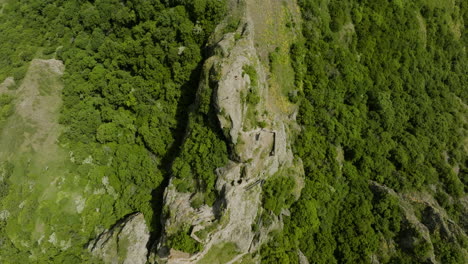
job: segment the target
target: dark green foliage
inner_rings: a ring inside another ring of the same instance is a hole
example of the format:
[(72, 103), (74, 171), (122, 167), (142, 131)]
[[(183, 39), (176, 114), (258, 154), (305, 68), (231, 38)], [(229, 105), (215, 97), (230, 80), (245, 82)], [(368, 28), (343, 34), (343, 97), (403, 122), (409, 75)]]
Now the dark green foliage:
[[(174, 153), (168, 153), (184, 132), (182, 123), (186, 120), (183, 115), (191, 101), (190, 95), (195, 93), (197, 81), (192, 75), (197, 73), (197, 68), (201, 61), (201, 49), (224, 10), (224, 1), (199, 1), (186, 2), (172, 1), (166, 6), (156, 1), (120, 4), (116, 2), (108, 3), (98, 2), (93, 5), (88, 3), (82, 5), (67, 3), (64, 7), (64, 16), (68, 16), (72, 10), (80, 10), (81, 17), (72, 16), (65, 24), (75, 30), (72, 43), (64, 46), (60, 56), (66, 62), (67, 72), (65, 76), (64, 103), (63, 113), (61, 120), (68, 128), (61, 140), (72, 142), (100, 142), (95, 145), (98, 149), (116, 149), (110, 163), (103, 163), (103, 170), (107, 165), (117, 178), (110, 178), (111, 185), (124, 196), (115, 205), (117, 215), (123, 215), (133, 211), (146, 211), (145, 215), (149, 218), (152, 214), (149, 204), (151, 189), (158, 189), (162, 181), (162, 174), (167, 172), (168, 164), (162, 163), (170, 160)], [(200, 172), (200, 184), (207, 190), (213, 187), (215, 177), (212, 171), (207, 173), (204, 166), (212, 165), (206, 158), (203, 163), (197, 163), (196, 172)], [(195, 138), (197, 147), (206, 143), (214, 143), (211, 136), (202, 132)], [(137, 186), (146, 186), (135, 193)], [(221, 163), (214, 161), (215, 166)]]
[(346, 5), (343, 4), (343, 2), (337, 1), (331, 1), (329, 5), (328, 6), (330, 17), (331, 17), (329, 26), (332, 31), (335, 32), (339, 31), (345, 23), (346, 22), (347, 14), (346, 14), (348, 10), (347, 11)]
[(381, 233), (387, 238), (392, 238), (400, 231), (401, 217), (402, 212), (399, 206), (399, 202), (397, 198), (392, 196), (389, 194), (381, 192), (374, 196), (373, 205), (373, 213), (375, 216), (375, 230)]
[(438, 236), (436, 235), (433, 239), (434, 251), (435, 249), (436, 256), (438, 256), (438, 260), (442, 263), (454, 264), (463, 263), (465, 259), (461, 248), (464, 244), (458, 245), (457, 245), (453, 243), (447, 243), (442, 239)]
[(258, 90), (254, 87), (252, 87), (249, 91), (246, 97), (246, 102), (252, 105), (255, 105), (259, 103), (260, 101), (260, 97), (258, 93)]
[(238, 17), (234, 16), (230, 16), (228, 20), (227, 24), (224, 29), (224, 33), (226, 33), (233, 32), (237, 30), (241, 21), (240, 20)]
[(14, 112), (14, 106), (13, 101), (14, 97), (10, 95), (6, 94), (0, 94), (0, 127), (2, 122), (3, 121), (8, 117)]
[(225, 142), (209, 127), (203, 125), (203, 123), (194, 122), (189, 128), (189, 133), (182, 147), (181, 153), (174, 161), (172, 168), (175, 178), (177, 189), (183, 192), (193, 192), (200, 191), (205, 194), (205, 203), (212, 205), (215, 199), (214, 188), (216, 178), (215, 169), (223, 166), (227, 161), (227, 147)]
[(7, 161), (2, 161), (0, 164), (0, 199), (1, 199), (7, 195), (9, 191), (9, 185), (10, 177), (13, 171), (14, 167), (14, 165)]
[(257, 73), (255, 69), (252, 65), (244, 65), (243, 68), (243, 75), (245, 74), (249, 75), (250, 81), (250, 88), (248, 93), (246, 96), (246, 100), (249, 104), (254, 105), (258, 104), (260, 101), (260, 97), (258, 93), (258, 77)]
[(8, 117), (12, 115), (14, 111), (14, 97), (10, 95), (6, 94), (0, 94), (0, 133)]
[[(463, 220), (459, 198), (465, 195), (468, 178), (467, 157), (462, 145), (466, 136), (467, 70), (466, 48), (468, 39), (464, 25), (468, 19), (467, 1), (454, 1), (455, 8), (449, 8), (444, 4), (427, 4), (423, 1), (352, 0), (298, 0), (302, 10), (304, 38), (291, 48), (297, 94), (291, 94), (291, 100), (300, 103), (299, 122), (303, 129), (296, 142), (295, 151), (303, 160), (306, 177), (301, 199), (294, 203), (291, 194), (294, 184), (288, 176), (278, 176), (265, 183), (264, 207), (268, 210), (261, 215), (265, 226), (284, 208), (289, 208), (292, 217), (283, 216), (284, 231), (272, 235), (273, 239), (261, 249), (263, 263), (298, 263), (298, 249), (313, 263), (368, 263), (379, 246), (379, 237), (396, 241), (396, 254), (389, 257), (389, 263), (421, 263), (427, 259), (428, 245), (402, 222), (397, 199), (390, 195), (369, 190), (369, 182), (374, 181), (400, 192), (417, 190), (428, 191), (429, 184), (435, 186), (438, 200), (456, 222)], [(39, 249), (15, 244), (5, 235), (7, 227), (26, 239), (34, 225), (12, 226), (0, 220), (0, 259), (9, 263), (29, 263), (33, 254), (39, 263), (94, 263), (83, 251), (83, 244), (96, 235), (95, 228), (108, 228), (118, 219), (134, 211), (142, 211), (156, 230), (159, 222), (158, 207), (150, 202), (160, 200), (164, 175), (174, 174), (174, 181), (179, 191), (198, 192), (192, 206), (215, 203), (215, 169), (227, 162), (227, 147), (213, 120), (211, 88), (201, 92), (196, 111), (192, 116), (186, 115), (196, 93), (204, 45), (218, 22), (225, 14), (225, 2), (216, 0), (122, 1), (113, 0), (79, 1), (2, 1), (0, 19), (0, 82), (12, 75), (18, 84), (24, 77), (31, 59), (57, 57), (65, 62), (63, 105), (60, 121), (66, 128), (59, 142), (70, 152), (74, 174), (64, 176), (87, 184), (112, 188), (115, 195), (90, 196), (82, 213), (87, 229), (81, 233), (81, 222), (66, 212), (59, 218), (43, 215), (54, 226), (73, 226), (76, 232), (68, 233), (57, 228), (57, 235), (71, 238), (73, 246), (66, 251), (51, 245), (44, 254)], [(463, 263), (463, 257), (459, 245), (432, 233), (436, 257), (442, 263)], [(168, 245), (190, 253), (201, 250), (201, 245), (189, 236), (189, 227), (169, 238)], [(251, 91), (245, 97), (249, 104), (258, 104), (258, 77), (253, 66), (246, 66), (243, 71), (251, 78)], [(12, 169), (11, 164), (1, 161), (0, 199), (6, 195)], [(2, 95), (0, 99), (0, 125), (13, 111), (13, 98)], [(224, 30), (233, 31), (239, 27), (240, 20), (233, 16)], [(38, 196), (23, 209), (23, 216), (38, 206)], [(410, 248), (405, 248), (404, 241), (408, 236), (419, 241)], [(279, 53), (272, 53), (270, 59), (279, 65)], [(59, 208), (66, 208), (69, 198), (60, 201)]]
[(291, 175), (281, 175), (275, 174), (277, 175), (273, 176), (266, 181), (263, 187), (263, 207), (268, 210), (272, 211), (274, 214), (279, 215), (279, 214), (283, 208), (286, 209), (294, 202), (295, 198), (292, 194), (292, 192), (295, 186), (295, 182)]
[[(132, 212), (142, 211), (157, 236), (160, 215), (152, 209), (161, 207), (150, 202), (162, 201), (163, 177), (170, 175), (172, 161), (178, 153), (177, 149), (182, 142), (188, 117), (187, 110), (196, 93), (203, 48), (220, 19), (224, 17), (226, 1), (210, 0), (184, 1), (180, 0), (162, 1), (157, 0), (139, 1), (98, 0), (93, 1), (46, 1), (28, 0), (24, 1), (8, 1), (0, 14), (0, 30), (2, 37), (0, 41), (0, 81), (11, 75), (19, 82), (24, 76), (29, 62), (34, 58), (48, 58), (55, 57), (64, 61), (65, 65), (63, 99), (60, 122), (65, 128), (59, 143), (66, 147), (81, 182), (94, 186), (106, 185), (106, 191), (113, 190), (113, 195), (89, 196), (81, 219), (86, 222), (87, 231), (73, 234), (73, 247), (59, 254), (58, 249), (51, 246), (46, 253), (48, 257), (47, 263), (91, 263), (81, 252), (85, 243), (97, 234), (90, 230), (109, 227), (119, 219)], [(222, 166), (227, 159), (227, 147), (207, 123), (197, 121), (191, 127), (181, 154), (172, 167), (176, 168), (181, 163), (190, 168), (195, 177), (189, 178), (181, 170), (179, 178), (191, 185), (193, 180), (204, 195), (204, 202), (212, 204), (215, 198), (213, 188), (216, 177), (214, 169)], [(15, 263), (27, 263), (21, 257), (26, 248), (20, 248), (14, 255), (15, 247), (2, 240), (1, 260), (10, 259)], [(2, 95), (0, 106), (0, 123), (10, 112), (10, 103)], [(179, 247), (188, 247), (190, 252), (199, 250), (199, 245), (189, 241), (182, 235), (175, 239), (183, 243)], [(68, 216), (55, 225), (79, 226), (78, 217)]]
[[(291, 53), (296, 74), (295, 85), (300, 88), (297, 100), (300, 104), (298, 119), (303, 129), (295, 145), (295, 151), (303, 161), (306, 179), (301, 198), (291, 206), (291, 221), (287, 221), (282, 237), (287, 237), (290, 243), (270, 245), (271, 250), (261, 252), (265, 262), (273, 250), (282, 256), (276, 259), (286, 259), (289, 251), (301, 250), (311, 263), (370, 263), (372, 254), (380, 249), (379, 238), (398, 241), (400, 236), (410, 231), (403, 229), (402, 214), (397, 198), (388, 194), (371, 192), (368, 186), (371, 180), (400, 192), (423, 191), (431, 193), (429, 185), (437, 186), (438, 199), (456, 221), (456, 205), (460, 205), (458, 198), (466, 192), (466, 156), (463, 149), (463, 140), (466, 136), (466, 114), (468, 63), (463, 47), (467, 45), (466, 37), (458, 37), (453, 29), (455, 21), (468, 12), (466, 4), (456, 1), (457, 8), (434, 7), (420, 1), (341, 1), (299, 0), (304, 20), (302, 28), (304, 39), (292, 46)], [(398, 243), (394, 255), (378, 261), (382, 263), (421, 263), (427, 259), (428, 243), (421, 239), (408, 252)], [(435, 251), (439, 258), (460, 264), (455, 242), (442, 239), (448, 246)], [(311, 228), (301, 224), (310, 210)], [(458, 174), (454, 172), (454, 167), (461, 168)], [(304, 206), (306, 200), (311, 202), (310, 206)], [(461, 32), (466, 32), (462, 25)], [(448, 259), (449, 254), (454, 260)]]
[(168, 238), (167, 245), (171, 248), (192, 254), (197, 252), (201, 250), (202, 248), (202, 244), (201, 244), (192, 238), (190, 236), (190, 229), (186, 227), (185, 227), (180, 230), (180, 231), (173, 235)]
[(260, 252), (262, 256), (261, 263), (272, 264), (281, 263), (288, 264), (299, 263), (298, 254), (296, 250), (296, 245), (294, 245), (295, 241), (290, 238), (292, 237), (287, 236), (280, 232), (273, 232), (271, 235), (271, 241), (262, 247)]
[(249, 75), (250, 80), (252, 88), (253, 87), (257, 87), (258, 85), (258, 76), (255, 68), (251, 65), (244, 65), (243, 68), (243, 75), (245, 74)]

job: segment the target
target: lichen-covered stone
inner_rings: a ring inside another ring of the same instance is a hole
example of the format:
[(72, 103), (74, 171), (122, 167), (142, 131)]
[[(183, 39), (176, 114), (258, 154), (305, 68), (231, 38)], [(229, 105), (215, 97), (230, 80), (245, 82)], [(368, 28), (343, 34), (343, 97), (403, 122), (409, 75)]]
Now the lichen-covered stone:
[(99, 258), (106, 264), (145, 264), (147, 261), (147, 245), (149, 238), (149, 232), (143, 214), (139, 213), (135, 213), (127, 217), (118, 223), (111, 229), (101, 234), (97, 239), (90, 242), (88, 248), (92, 254)]

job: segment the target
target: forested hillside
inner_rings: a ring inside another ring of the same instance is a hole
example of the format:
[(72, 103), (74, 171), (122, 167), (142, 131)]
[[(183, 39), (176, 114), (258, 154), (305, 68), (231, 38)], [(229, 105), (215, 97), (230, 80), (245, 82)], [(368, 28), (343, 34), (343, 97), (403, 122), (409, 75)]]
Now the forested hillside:
[[(2, 160), (1, 204), (3, 215), (0, 219), (0, 263), (82, 263), (91, 261), (83, 248), (87, 242), (128, 214), (137, 211), (144, 213), (153, 234), (157, 236), (165, 178), (170, 174), (171, 162), (178, 153), (178, 147), (183, 138), (188, 117), (187, 110), (192, 103), (197, 89), (200, 66), (205, 52), (205, 43), (225, 11), (225, 1), (157, 1), (130, 1), (108, 0), (84, 1), (28, 1), (1, 1), (0, 24), (0, 80), (12, 76), (16, 84), (8, 89), (14, 89), (20, 85), (33, 58), (55, 58), (64, 61), (65, 71), (62, 79), (64, 86), (59, 121), (63, 128), (58, 143), (65, 153), (69, 153), (64, 166), (51, 177), (65, 176), (61, 181), (52, 181), (53, 188), (40, 189), (46, 174), (53, 174), (48, 166), (39, 171), (25, 170), (18, 157), (21, 153)], [(6, 95), (1, 96), (0, 128), (9, 112), (11, 99)], [(81, 197), (82, 205), (77, 211), (69, 209), (77, 198)], [(212, 139), (203, 132), (197, 135), (197, 140)], [(34, 163), (34, 150), (24, 156)], [(31, 180), (17, 182), (24, 172)], [(21, 210), (13, 210), (21, 203), (27, 206)], [(33, 184), (30, 191), (23, 191), (27, 184)], [(50, 194), (51, 189), (56, 189), (57, 195)]]
[[(151, 263), (174, 255), (191, 263), (291, 263), (420, 263), (463, 264), (468, 262), (468, 69), (467, 45), (468, 1), (458, 0), (277, 0), (0, 0), (0, 263), (103, 263), (88, 247), (114, 227), (124, 230), (127, 217), (145, 219), (151, 237), (145, 244), (143, 258)], [(129, 241), (119, 241), (127, 246), (116, 250), (119, 264), (126, 258)], [(171, 207), (163, 202), (166, 186), (173, 186)], [(246, 245), (225, 239), (247, 233)], [(193, 260), (187, 260), (206, 248), (211, 249)], [(178, 205), (187, 200), (187, 208)]]
[[(262, 260), (266, 263), (295, 263), (299, 262), (298, 249), (313, 263), (430, 263), (429, 259), (442, 263), (467, 263), (467, 214), (466, 195), (468, 179), (467, 156), (467, 126), (468, 72), (466, 23), (468, 18), (467, 1), (389, 1), (385, 0), (341, 1), (299, 0), (303, 18), (303, 40), (290, 51), (295, 58), (296, 84), (304, 90), (297, 99), (300, 103), (299, 121), (304, 129), (297, 139), (295, 151), (302, 158), (306, 175), (306, 184), (300, 200), (291, 206), (291, 216), (285, 219), (285, 228), (262, 250)], [(447, 229), (430, 214), (437, 208), (463, 230), (457, 234), (451, 227)], [(415, 219), (425, 225), (414, 225), (409, 214), (412, 209)], [(430, 238), (420, 231), (429, 229)]]

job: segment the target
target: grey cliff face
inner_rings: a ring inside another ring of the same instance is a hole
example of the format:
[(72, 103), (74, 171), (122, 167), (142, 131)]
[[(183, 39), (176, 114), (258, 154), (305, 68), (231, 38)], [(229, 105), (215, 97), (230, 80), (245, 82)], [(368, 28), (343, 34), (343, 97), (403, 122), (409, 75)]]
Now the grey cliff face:
[(88, 246), (88, 248), (93, 255), (101, 259), (105, 264), (145, 264), (147, 260), (147, 245), (149, 238), (149, 232), (143, 214), (139, 213), (135, 213), (127, 217), (108, 231), (104, 232), (95, 240), (91, 241)]
[[(301, 184), (304, 174), (301, 161), (293, 157), (290, 135), (294, 133), (297, 126), (294, 113), (272, 107), (277, 99), (269, 80), (269, 69), (262, 60), (255, 44), (255, 24), (249, 14), (248, 7), (243, 3), (236, 7), (241, 16), (238, 28), (235, 32), (220, 34), (223, 30), (222, 23), (216, 30), (213, 51), (214, 55), (206, 60), (198, 92), (203, 93), (204, 89), (213, 89), (213, 101), (220, 127), (230, 147), (230, 161), (223, 167), (217, 169), (217, 180), (215, 185), (219, 196), (213, 207), (206, 205), (199, 208), (190, 207), (192, 194), (179, 192), (171, 182), (166, 190), (164, 204), (168, 211), (168, 217), (163, 219), (165, 231), (158, 246), (156, 259), (158, 263), (196, 263), (203, 262), (206, 256), (213, 253), (219, 245), (235, 244), (237, 255), (232, 258), (229, 263), (241, 260), (245, 255), (255, 253), (268, 239), (268, 233), (272, 230), (282, 228), (282, 214), (288, 214), (287, 209), (278, 216), (271, 215), (273, 223), (263, 226), (259, 215), (268, 214), (262, 206), (262, 183), (277, 173), (288, 170), (288, 176), (295, 180), (297, 188), (296, 199), (300, 194)], [(191, 237), (203, 245), (203, 250), (192, 255), (169, 249), (164, 246), (165, 240), (183, 226), (190, 226)], [(254, 89), (259, 98), (257, 102), (250, 101), (246, 98)], [(254, 224), (259, 226), (257, 230), (253, 230)], [(247, 67), (251, 71), (251, 75), (246, 71)], [(200, 238), (199, 233), (207, 234)]]

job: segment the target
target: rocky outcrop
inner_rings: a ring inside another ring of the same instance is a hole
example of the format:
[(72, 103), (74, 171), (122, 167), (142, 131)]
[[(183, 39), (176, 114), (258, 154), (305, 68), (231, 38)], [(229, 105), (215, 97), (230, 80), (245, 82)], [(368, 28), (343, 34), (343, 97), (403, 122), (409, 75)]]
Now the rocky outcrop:
[[(407, 249), (412, 249), (418, 244), (422, 242), (428, 245), (427, 263), (440, 263), (436, 259), (434, 250), (434, 246), (431, 239), (431, 235), (438, 233), (444, 239), (448, 241), (459, 241), (458, 245), (468, 238), (463, 228), (458, 225), (449, 217), (445, 211), (429, 193), (425, 192), (416, 192), (400, 194), (396, 192), (392, 189), (371, 180), (370, 189), (375, 193), (385, 193), (398, 199), (398, 203), (403, 213), (402, 223), (403, 235), (398, 242), (401, 248)], [(417, 211), (423, 208), (419, 217)], [(462, 254), (468, 255), (465, 249)], [(395, 241), (390, 242), (395, 244)]]
[[(164, 202), (168, 217), (164, 219), (164, 233), (158, 245), (157, 254), (151, 261), (174, 263), (196, 263), (202, 261), (209, 252), (216, 250), (216, 246), (227, 243), (236, 245), (236, 254), (230, 261), (240, 260), (244, 255), (257, 251), (268, 238), (268, 234), (272, 229), (281, 228), (281, 214), (277, 216), (271, 215), (273, 224), (263, 225), (260, 216), (263, 212), (262, 203), (262, 182), (279, 172), (287, 172), (286, 176), (295, 178), (297, 186), (301, 186), (303, 175), (302, 163), (293, 156), (290, 138), (296, 128), (294, 109), (290, 111), (282, 111), (273, 107), (273, 92), (268, 79), (268, 67), (261, 61), (254, 43), (255, 28), (247, 13), (245, 4), (232, 1), (231, 8), (237, 9), (234, 13), (242, 14), (238, 28), (234, 33), (218, 34), (224, 30), (222, 25), (218, 27), (214, 35), (222, 35), (219, 39), (213, 39), (213, 56), (206, 61), (198, 93), (203, 94), (205, 89), (213, 89), (213, 100), (220, 126), (230, 146), (230, 160), (224, 167), (217, 169), (216, 189), (219, 196), (213, 207), (205, 205), (197, 209), (191, 207), (191, 194), (178, 192), (171, 182), (166, 190)], [(165, 247), (165, 240), (183, 227), (190, 227), (192, 238), (203, 245), (203, 250), (192, 255), (182, 253)]]
[(135, 213), (127, 217), (113, 227), (108, 231), (101, 234), (97, 239), (90, 242), (88, 248), (92, 254), (100, 259), (107, 264), (145, 264), (147, 261), (147, 245), (149, 238), (149, 232), (143, 214), (139, 213)]

